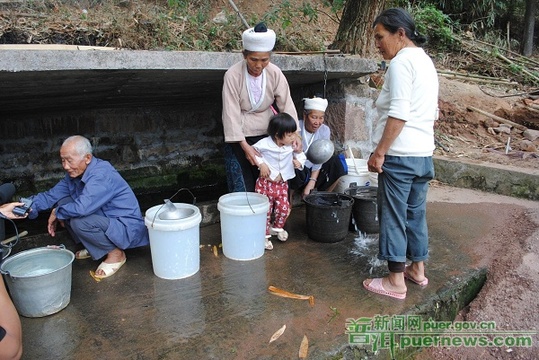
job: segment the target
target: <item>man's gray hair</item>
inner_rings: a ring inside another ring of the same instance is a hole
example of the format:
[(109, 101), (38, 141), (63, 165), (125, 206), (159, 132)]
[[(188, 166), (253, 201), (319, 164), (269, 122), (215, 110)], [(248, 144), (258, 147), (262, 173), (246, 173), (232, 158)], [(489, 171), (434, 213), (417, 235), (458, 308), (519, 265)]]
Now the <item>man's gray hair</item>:
[(74, 136), (69, 137), (64, 141), (62, 146), (64, 146), (69, 143), (73, 143), (76, 153), (82, 157), (88, 154), (92, 155), (92, 147), (90, 141), (86, 138), (82, 136), (78, 135), (74, 135)]

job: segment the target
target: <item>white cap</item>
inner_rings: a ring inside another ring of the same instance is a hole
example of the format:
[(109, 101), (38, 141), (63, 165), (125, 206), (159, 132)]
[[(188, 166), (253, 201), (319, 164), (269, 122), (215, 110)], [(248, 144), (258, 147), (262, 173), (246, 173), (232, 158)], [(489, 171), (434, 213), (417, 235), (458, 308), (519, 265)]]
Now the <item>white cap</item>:
[(324, 112), (325, 112), (328, 105), (328, 101), (327, 99), (314, 97), (315, 98), (304, 98), (304, 110), (318, 110)]
[(245, 30), (242, 35), (243, 47), (245, 50), (257, 52), (271, 52), (275, 45), (276, 39), (276, 35), (274, 31), (270, 29), (267, 29), (265, 25), (261, 23), (255, 27)]

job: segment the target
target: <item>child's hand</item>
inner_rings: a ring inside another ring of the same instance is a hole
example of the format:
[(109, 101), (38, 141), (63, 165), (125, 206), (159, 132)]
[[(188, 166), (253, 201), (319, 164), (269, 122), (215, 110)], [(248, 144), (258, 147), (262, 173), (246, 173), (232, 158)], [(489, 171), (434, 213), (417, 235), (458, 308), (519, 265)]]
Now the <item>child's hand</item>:
[(302, 165), (301, 162), (294, 158), (293, 160), (293, 164), (295, 169), (301, 169)]
[(260, 175), (260, 177), (264, 178), (268, 178), (270, 175), (270, 170), (267, 164), (263, 163), (259, 165)]
[(292, 144), (293, 152), (296, 153), (301, 153), (303, 150), (302, 140), (300, 136), (296, 132), (296, 138), (293, 142)]

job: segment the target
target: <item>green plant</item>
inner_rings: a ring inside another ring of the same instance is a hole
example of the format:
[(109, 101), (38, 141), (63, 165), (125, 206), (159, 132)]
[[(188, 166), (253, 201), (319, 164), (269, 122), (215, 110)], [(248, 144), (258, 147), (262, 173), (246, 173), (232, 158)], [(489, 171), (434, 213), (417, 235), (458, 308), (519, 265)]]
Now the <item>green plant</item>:
[(458, 44), (455, 40), (453, 34), (454, 24), (450, 17), (446, 15), (439, 10), (432, 6), (427, 6), (423, 7), (415, 7), (410, 11), (412, 14), (416, 23), (417, 30), (421, 33), (426, 35), (428, 39), (428, 47), (440, 51), (453, 51)]
[(515, 74), (521, 74), (523, 69), (523, 66), (516, 64), (510, 64), (509, 67), (510, 71)]

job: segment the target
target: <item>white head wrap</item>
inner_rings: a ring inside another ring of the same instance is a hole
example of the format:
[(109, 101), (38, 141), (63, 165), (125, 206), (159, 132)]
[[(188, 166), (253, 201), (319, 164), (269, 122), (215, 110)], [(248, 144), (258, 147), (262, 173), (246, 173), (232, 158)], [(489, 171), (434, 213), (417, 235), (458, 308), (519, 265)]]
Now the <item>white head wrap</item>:
[[(265, 25), (261, 26), (260, 24), (255, 27), (250, 28), (244, 31), (242, 35), (243, 47), (245, 50), (257, 52), (271, 52), (275, 45), (276, 39), (276, 35), (274, 31), (265, 27)], [(255, 31), (255, 28), (259, 29), (266, 30), (266, 31)]]
[(328, 100), (323, 98), (319, 98), (315, 97), (316, 98), (304, 98), (304, 110), (316, 110), (320, 111), (325, 112), (328, 105)]

